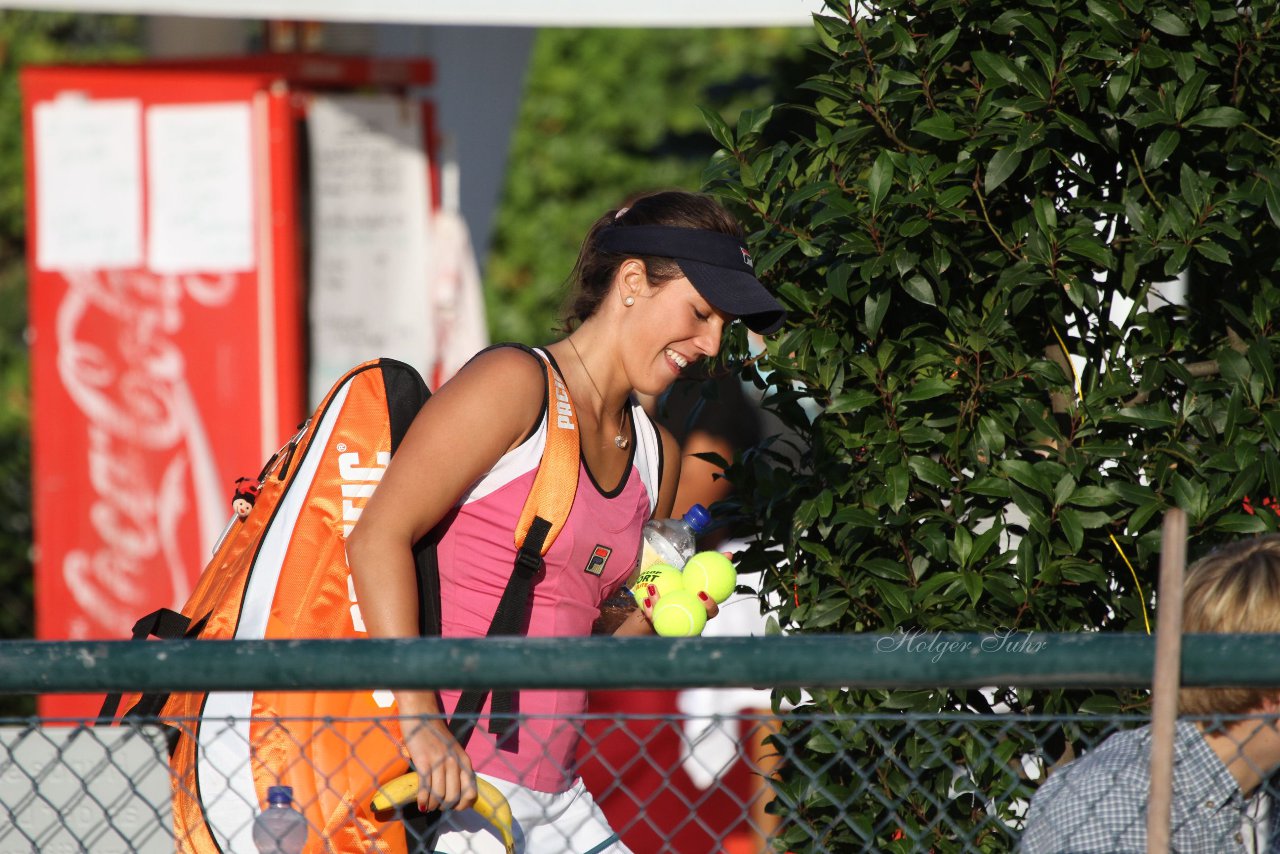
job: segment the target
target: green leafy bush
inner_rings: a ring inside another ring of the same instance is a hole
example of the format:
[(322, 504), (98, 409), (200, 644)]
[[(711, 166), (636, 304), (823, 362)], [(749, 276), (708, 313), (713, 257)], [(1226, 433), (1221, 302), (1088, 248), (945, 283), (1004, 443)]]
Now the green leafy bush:
[[(18, 74), (24, 65), (139, 57), (143, 32), (137, 17), (101, 16), (0, 10), (0, 130), (0, 600), (0, 638), (22, 638), (34, 636), (35, 625), (33, 609), (30, 429), (29, 418), (30, 381), (26, 341), (26, 235), (22, 105)], [(0, 715), (30, 713), (35, 710), (29, 698), (0, 697)]]
[(539, 31), (534, 47), (485, 276), (486, 309), (493, 339), (545, 344), (557, 326), (566, 283), (582, 238), (592, 221), (633, 193), (668, 187), (697, 188), (700, 171), (717, 147), (695, 105), (702, 104), (731, 117), (748, 104), (777, 99), (791, 77), (802, 79), (799, 61), (815, 34), (803, 27), (747, 30), (546, 29)]
[[(779, 445), (750, 453), (732, 469), (742, 512), (765, 534), (745, 558), (746, 568), (764, 568), (780, 626), (790, 632), (1147, 630), (1164, 509), (1177, 506), (1189, 514), (1192, 554), (1236, 536), (1277, 529), (1276, 515), (1261, 502), (1280, 493), (1280, 425), (1275, 369), (1280, 345), (1280, 17), (1275, 0), (1244, 4), (1226, 0), (1000, 0), (877, 0), (856, 6), (837, 0), (815, 24), (821, 41), (806, 88), (817, 101), (744, 113), (735, 129), (707, 114), (722, 150), (709, 168), (706, 182), (751, 220), (758, 272), (778, 286), (792, 317), (755, 372), (770, 407), (798, 434), (799, 464)], [(981, 746), (924, 722), (909, 735), (889, 721), (882, 740), (840, 744), (849, 762), (816, 745), (784, 774), (778, 792), (808, 821), (829, 820), (828, 850), (1006, 850), (1016, 837), (1015, 803), (1031, 790), (1006, 763), (1046, 741), (1050, 762), (1079, 734), (1041, 723)], [(812, 704), (835, 713), (1008, 709), (1052, 714), (1139, 707), (1141, 694), (999, 689), (993, 691), (819, 691)], [(766, 136), (779, 115), (807, 110), (812, 129), (778, 143)], [(778, 843), (798, 852), (813, 843), (794, 827)], [(982, 795), (967, 802), (955, 795), (967, 777)], [(801, 405), (807, 397), (822, 407), (812, 420)]]

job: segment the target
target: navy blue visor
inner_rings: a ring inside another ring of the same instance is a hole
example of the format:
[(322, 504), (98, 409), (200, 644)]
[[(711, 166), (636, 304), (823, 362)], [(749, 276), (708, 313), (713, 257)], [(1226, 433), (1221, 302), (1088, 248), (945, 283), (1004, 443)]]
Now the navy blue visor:
[(785, 321), (786, 311), (755, 276), (752, 258), (745, 244), (731, 235), (708, 230), (656, 225), (612, 225), (599, 231), (597, 247), (610, 253), (670, 258), (676, 262), (698, 292), (715, 308), (740, 319), (751, 330), (764, 335), (776, 331)]

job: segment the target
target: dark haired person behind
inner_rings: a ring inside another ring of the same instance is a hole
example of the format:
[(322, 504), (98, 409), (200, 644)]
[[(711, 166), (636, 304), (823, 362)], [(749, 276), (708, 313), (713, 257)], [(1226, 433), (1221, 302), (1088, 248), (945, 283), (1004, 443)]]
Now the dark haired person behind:
[[(584, 722), (585, 737), (579, 751), (580, 773), (614, 827), (622, 829), (623, 841), (635, 851), (767, 851), (764, 838), (776, 823), (775, 817), (764, 814), (768, 785), (760, 768), (740, 758), (727, 768), (703, 768), (717, 777), (710, 788), (703, 788), (687, 773), (690, 763), (702, 764), (700, 755), (690, 752), (677, 690), (648, 689), (644, 690), (599, 690), (588, 693), (591, 718)], [(679, 517), (697, 502), (708, 508), (732, 493), (732, 484), (721, 476), (721, 466), (695, 455), (712, 453), (727, 461), (761, 440), (759, 407), (745, 395), (738, 374), (723, 368), (712, 375), (702, 366), (685, 372), (663, 396), (645, 405), (650, 413), (675, 436), (683, 451), (679, 484), (672, 514)], [(698, 549), (721, 549), (730, 529), (720, 525), (698, 536)], [(751, 760), (758, 760), (756, 729), (749, 733)], [(709, 631), (742, 608), (724, 609)], [(728, 717), (741, 709), (714, 711)], [(698, 821), (687, 820), (691, 811), (697, 813)], [(731, 719), (723, 727), (737, 731)]]
[[(572, 330), (534, 355), (509, 347), (491, 348), (476, 357), (427, 400), (348, 539), (347, 551), (358, 599), (371, 637), (416, 637), (418, 608), (412, 546), (429, 532), (436, 532), (444, 637), (484, 637), (517, 557), (513, 536), (547, 438), (548, 411), (541, 359), (559, 374), (572, 400), (582, 448), (574, 505), (532, 588), (527, 635), (581, 637), (601, 629), (618, 634), (650, 634), (649, 606), (607, 608), (627, 579), (638, 553), (641, 527), (650, 516), (670, 517), (679, 475), (680, 449), (669, 433), (653, 424), (634, 396), (661, 394), (683, 371), (718, 352), (726, 324), (740, 318), (748, 328), (767, 333), (783, 323), (783, 309), (754, 276), (740, 227), (728, 212), (707, 196), (668, 191), (638, 198), (630, 207), (602, 215), (585, 238), (574, 273), (579, 292), (566, 325)], [(421, 778), (421, 808), (464, 809), (475, 801), (477, 772), (502, 791), (512, 808), (522, 851), (626, 852), (574, 772), (577, 731), (572, 722), (586, 710), (585, 691), (520, 691), (521, 722), (514, 745), (479, 725), (464, 752), (438, 715), (453, 713), (460, 692), (397, 691), (400, 713), (419, 718), (416, 728), (405, 724), (405, 747)], [(451, 811), (436, 852), (487, 851), (495, 844)], [(606, 564), (595, 559), (602, 547), (610, 553)]]
[[(1280, 689), (1224, 688), (1188, 688), (1179, 693), (1180, 714), (1198, 720), (1179, 720), (1175, 733), (1171, 849), (1181, 854), (1280, 851), (1280, 809), (1268, 780), (1280, 766), (1280, 739), (1275, 716), (1280, 710)], [(1113, 735), (1096, 748), (1050, 774), (1032, 799), (1019, 849), (1024, 854), (1146, 853), (1146, 811), (1150, 780), (1151, 728), (1145, 726)], [(1280, 633), (1280, 535), (1269, 535), (1225, 546), (1192, 565), (1185, 577), (1184, 633)]]

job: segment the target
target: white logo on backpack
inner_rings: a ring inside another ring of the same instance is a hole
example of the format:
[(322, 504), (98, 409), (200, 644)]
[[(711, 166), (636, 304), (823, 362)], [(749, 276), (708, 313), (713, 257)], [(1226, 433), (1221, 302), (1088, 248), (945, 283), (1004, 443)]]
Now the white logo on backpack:
[(376, 464), (372, 467), (360, 467), (360, 455), (356, 452), (341, 453), (338, 458), (341, 482), (343, 530), (342, 535), (344, 539), (348, 536), (361, 514), (365, 504), (380, 481), (390, 460), (391, 452), (379, 451), (376, 456)]
[(561, 429), (576, 430), (573, 411), (566, 387), (558, 375), (553, 374), (556, 391), (557, 424)]

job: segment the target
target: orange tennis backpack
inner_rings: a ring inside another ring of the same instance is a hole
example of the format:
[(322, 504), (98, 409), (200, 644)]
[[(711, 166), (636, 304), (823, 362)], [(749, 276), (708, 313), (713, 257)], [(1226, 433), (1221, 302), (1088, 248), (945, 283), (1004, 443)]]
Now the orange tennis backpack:
[[(359, 365), (340, 378), (296, 435), (265, 465), (256, 482), (238, 484), (231, 523), (181, 613), (164, 609), (142, 618), (134, 628), (134, 638), (277, 639), (367, 637), (345, 557), (345, 539), (429, 392), (419, 374), (405, 363), (380, 358)], [(311, 827), (306, 852), (405, 852), (417, 847), (430, 831), (420, 818), (407, 833), (404, 822), (376, 820), (369, 806), (379, 786), (409, 770), (390, 691), (287, 692), (258, 691), (108, 696), (101, 718), (157, 719), (170, 727), (175, 849), (194, 854), (253, 851), (251, 825), (271, 786), (288, 785)], [(576, 420), (565, 384), (540, 354), (547, 386), (548, 440), (514, 539), (520, 555), (489, 634), (518, 634), (534, 575), (569, 514), (578, 478), (579, 452)], [(422, 634), (439, 634), (439, 591), (432, 538), (430, 534), (415, 550), (419, 580)], [(470, 734), (467, 717), (480, 711), (488, 691), (465, 692), (451, 724), (462, 740)], [(504, 691), (493, 698), (494, 717), (512, 705)]]

